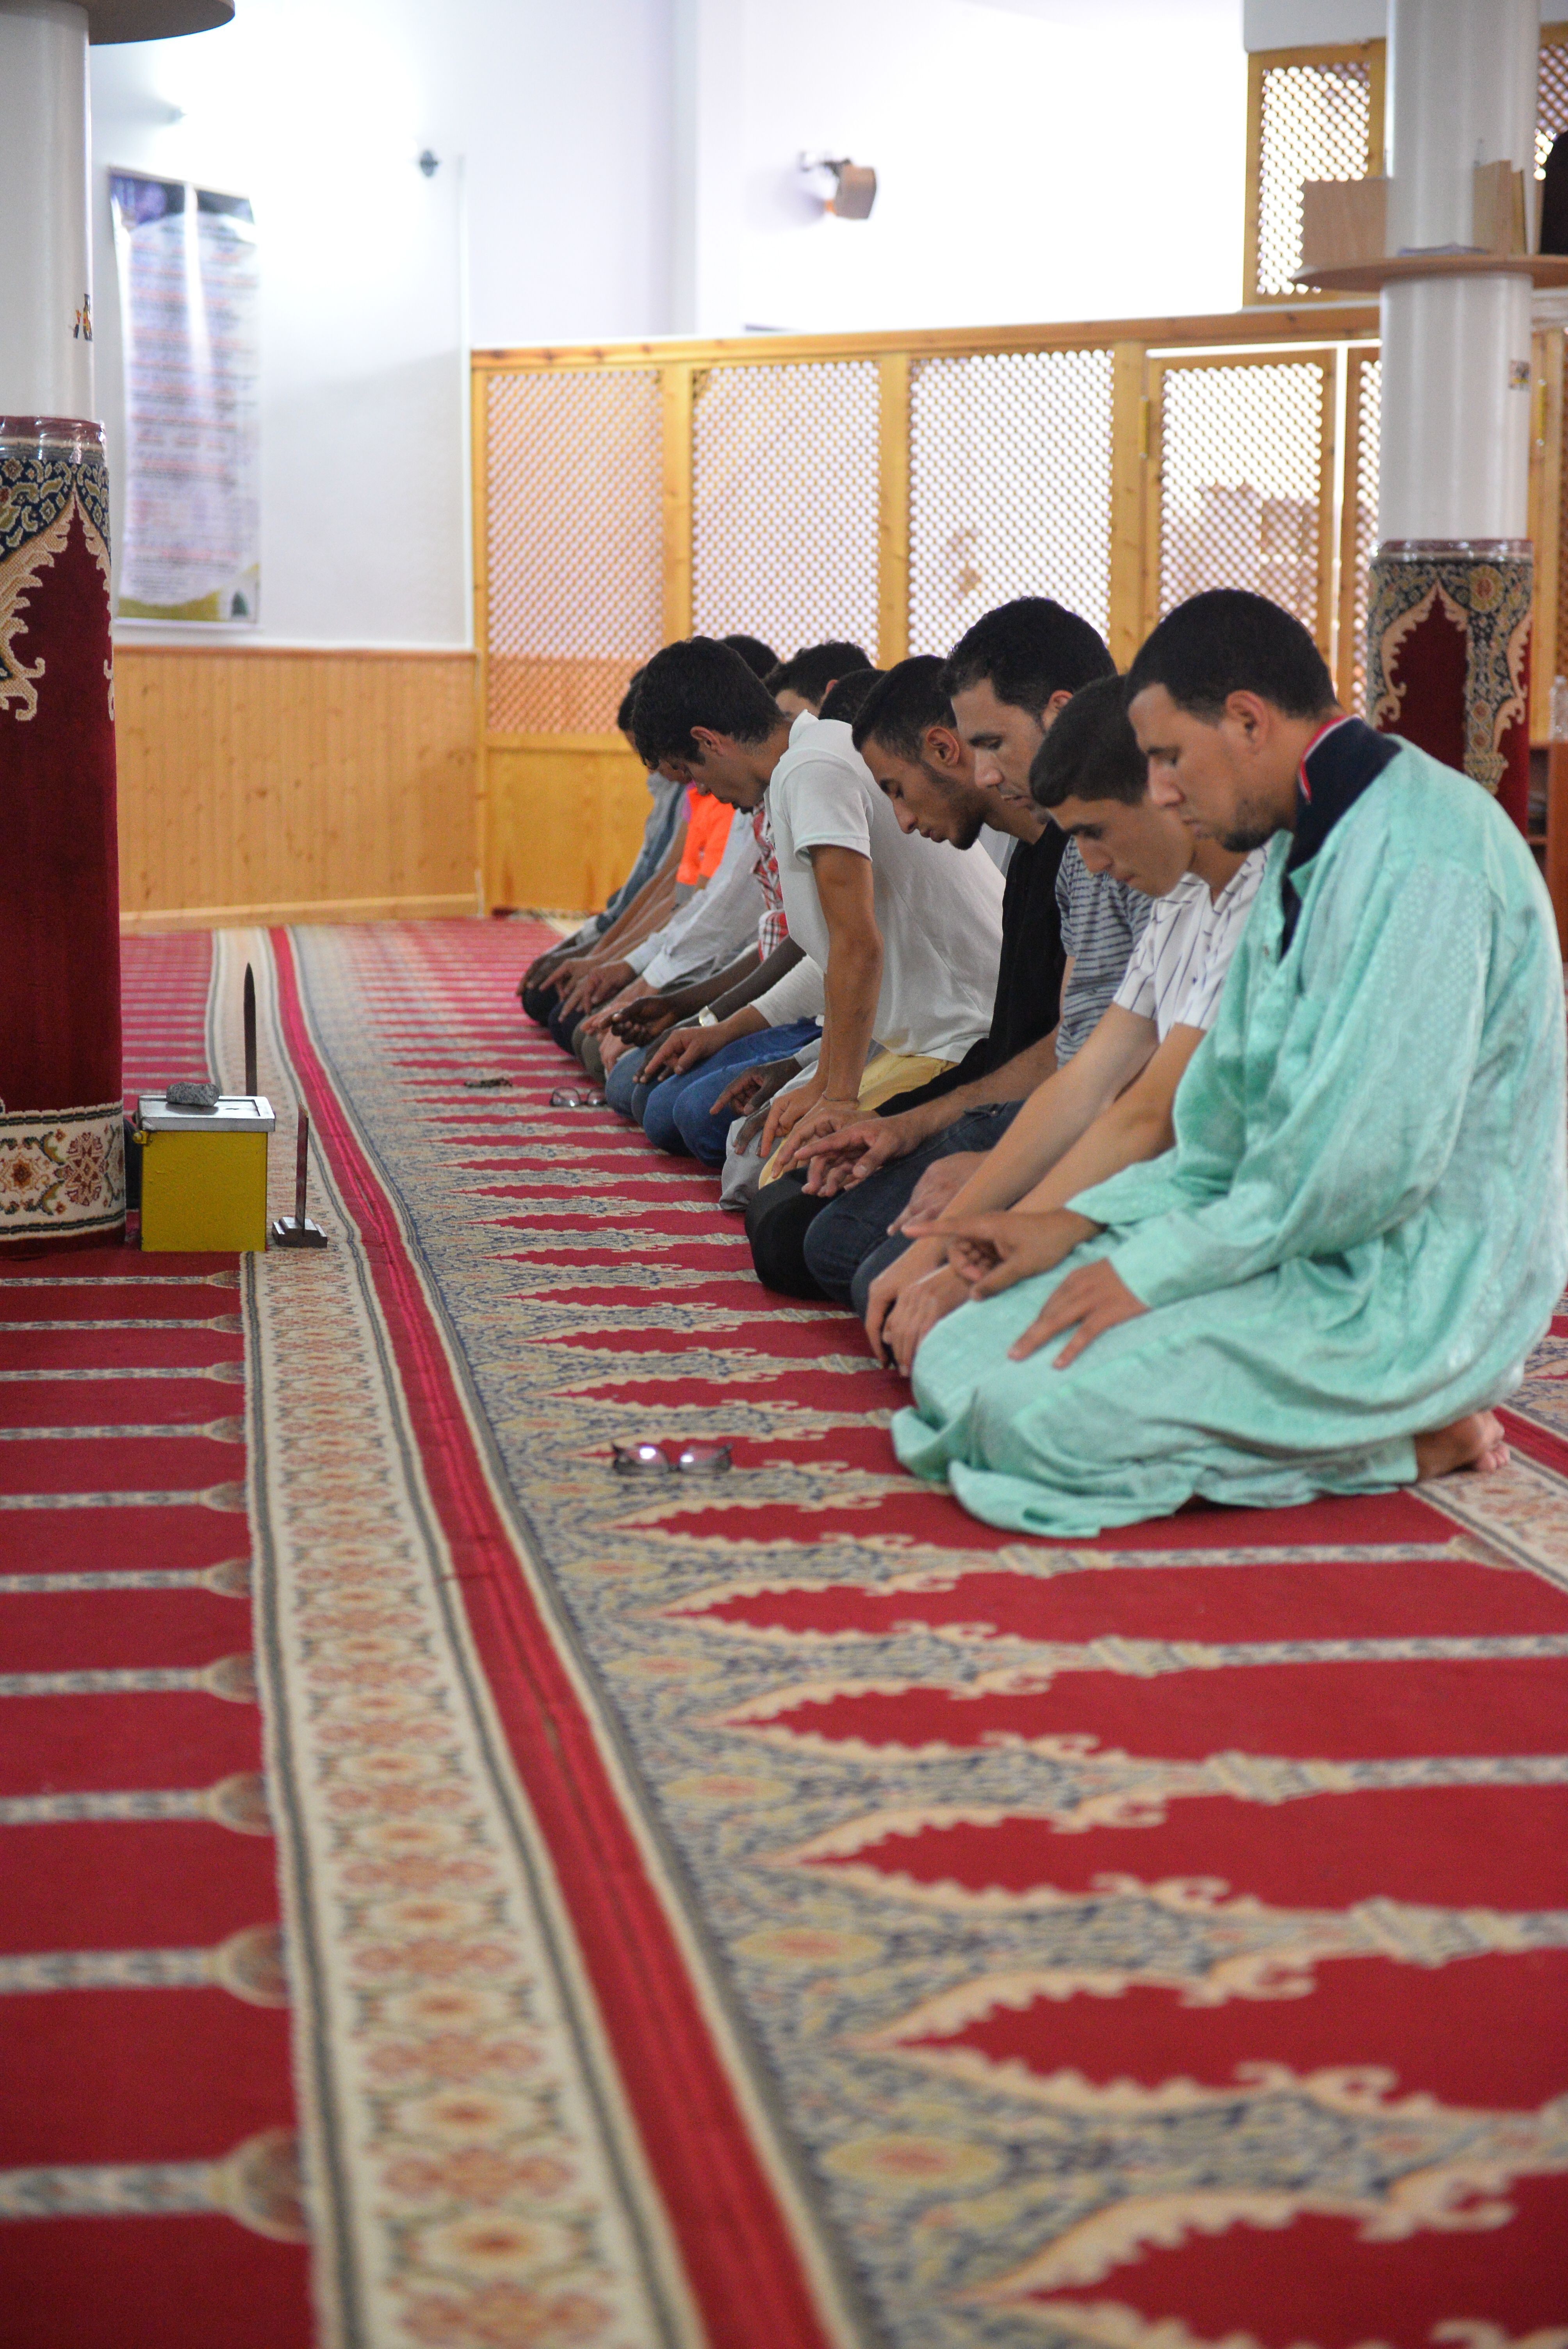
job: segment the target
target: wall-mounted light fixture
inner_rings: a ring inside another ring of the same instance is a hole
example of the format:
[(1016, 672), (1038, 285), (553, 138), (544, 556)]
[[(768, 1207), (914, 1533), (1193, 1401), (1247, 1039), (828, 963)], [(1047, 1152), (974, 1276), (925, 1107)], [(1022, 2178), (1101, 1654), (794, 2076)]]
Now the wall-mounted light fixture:
[(832, 158), (823, 155), (799, 154), (799, 169), (814, 181), (822, 198), (824, 210), (844, 220), (864, 220), (871, 215), (877, 191), (877, 176), (873, 168), (854, 163), (847, 158)]

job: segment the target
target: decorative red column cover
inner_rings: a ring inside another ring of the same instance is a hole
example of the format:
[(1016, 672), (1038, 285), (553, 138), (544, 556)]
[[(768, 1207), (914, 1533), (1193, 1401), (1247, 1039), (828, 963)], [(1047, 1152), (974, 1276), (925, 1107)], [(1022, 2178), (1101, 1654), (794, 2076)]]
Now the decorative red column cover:
[(1522, 832), (1527, 826), (1529, 769), (1528, 714), (1533, 551), (1528, 540), (1460, 541), (1390, 540), (1380, 544), (1370, 571), (1367, 628), (1367, 718), (1377, 730), (1395, 733), (1476, 780), (1494, 794)]
[(109, 590), (108, 496), (101, 426), (69, 419), (0, 417), (0, 1246), (88, 1245), (123, 1228), (125, 1210), (121, 1089), (116, 777)]

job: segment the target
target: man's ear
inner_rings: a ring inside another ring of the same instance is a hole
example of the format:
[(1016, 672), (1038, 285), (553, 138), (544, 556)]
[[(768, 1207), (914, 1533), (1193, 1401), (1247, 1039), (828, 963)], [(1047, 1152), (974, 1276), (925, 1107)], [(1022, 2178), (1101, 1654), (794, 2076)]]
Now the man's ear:
[(696, 754), (687, 763), (694, 771), (705, 765), (708, 757), (728, 747), (727, 739), (705, 727), (692, 726), (691, 739), (696, 749)]
[(1051, 696), (1041, 713), (1040, 721), (1043, 732), (1048, 732), (1060, 712), (1074, 697), (1070, 690), (1064, 688), (1058, 690)]
[(924, 737), (924, 753), (930, 763), (948, 772), (957, 772), (972, 762), (972, 755), (966, 744), (953, 728), (938, 724), (927, 728)]
[(1224, 707), (1224, 718), (1242, 736), (1247, 749), (1256, 750), (1273, 736), (1279, 713), (1266, 699), (1250, 690), (1239, 690), (1228, 695)]

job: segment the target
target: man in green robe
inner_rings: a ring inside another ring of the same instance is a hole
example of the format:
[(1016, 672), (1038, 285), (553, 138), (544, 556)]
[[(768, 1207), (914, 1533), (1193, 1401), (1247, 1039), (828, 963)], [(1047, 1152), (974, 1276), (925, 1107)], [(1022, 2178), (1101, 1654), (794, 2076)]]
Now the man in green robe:
[(1127, 679), (1130, 714), (1150, 766), (1150, 793), (1233, 852), (1270, 843), (1266, 870), (1213, 1022), (1174, 1097), (1174, 1148), (1084, 1193), (1017, 1248), (986, 1233), (987, 1294), (935, 1325), (913, 1364), (914, 1403), (892, 1426), (899, 1458), (989, 1524), (1068, 1539), (1175, 1511), (1191, 1496), (1255, 1507), (1380, 1490), (1507, 1458), (1491, 1407), (1515, 1389), (1568, 1276), (1563, 966), (1550, 902), (1525, 841), (1480, 785), (1337, 710), (1326, 668), (1305, 629), (1264, 598), (1219, 590), (1179, 606), (1145, 642)]

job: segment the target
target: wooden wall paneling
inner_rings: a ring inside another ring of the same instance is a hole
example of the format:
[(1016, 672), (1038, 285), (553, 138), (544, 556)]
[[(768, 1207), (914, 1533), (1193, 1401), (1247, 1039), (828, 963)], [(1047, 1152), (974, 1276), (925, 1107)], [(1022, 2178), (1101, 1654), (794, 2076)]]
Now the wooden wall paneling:
[(123, 919), (129, 926), (155, 927), (172, 923), (468, 912), (473, 908), (474, 703), (470, 654), (288, 651), (263, 648), (119, 646), (116, 654)]
[(573, 913), (601, 905), (620, 884), (634, 861), (648, 810), (646, 777), (641, 763), (614, 734), (599, 737), (491, 738), (487, 753), (491, 782), (486, 893), (490, 904)]

